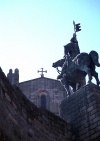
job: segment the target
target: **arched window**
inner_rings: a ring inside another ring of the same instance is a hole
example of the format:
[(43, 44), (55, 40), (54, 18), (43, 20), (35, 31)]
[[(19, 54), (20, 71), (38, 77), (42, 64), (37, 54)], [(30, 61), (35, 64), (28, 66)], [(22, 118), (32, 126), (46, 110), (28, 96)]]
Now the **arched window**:
[(41, 107), (42, 107), (46, 109), (46, 96), (45, 95), (41, 95)]

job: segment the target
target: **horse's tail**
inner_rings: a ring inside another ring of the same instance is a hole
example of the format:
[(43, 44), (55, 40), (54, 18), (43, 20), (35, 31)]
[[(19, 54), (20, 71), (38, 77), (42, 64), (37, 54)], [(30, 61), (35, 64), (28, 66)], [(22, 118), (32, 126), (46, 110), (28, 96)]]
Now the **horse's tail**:
[(97, 52), (92, 50), (89, 54), (89, 55), (91, 58), (91, 59), (96, 66), (99, 67), (100, 67), (100, 64), (98, 60), (99, 60), (99, 56)]

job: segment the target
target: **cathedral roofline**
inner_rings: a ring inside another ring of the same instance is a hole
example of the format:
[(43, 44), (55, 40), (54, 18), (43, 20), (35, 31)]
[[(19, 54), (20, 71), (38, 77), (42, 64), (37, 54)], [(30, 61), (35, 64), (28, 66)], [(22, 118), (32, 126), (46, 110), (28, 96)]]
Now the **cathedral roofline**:
[(59, 80), (50, 78), (44, 77), (41, 77), (33, 79), (20, 82), (19, 83), (19, 84), (24, 83), (31, 81), (35, 81), (41, 79), (46, 79), (58, 82), (61, 82)]

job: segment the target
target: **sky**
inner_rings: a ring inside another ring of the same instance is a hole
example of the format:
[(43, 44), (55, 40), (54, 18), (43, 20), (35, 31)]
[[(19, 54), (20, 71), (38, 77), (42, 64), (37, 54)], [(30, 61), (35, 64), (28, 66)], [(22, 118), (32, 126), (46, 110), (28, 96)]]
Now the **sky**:
[[(42, 68), (48, 72), (43, 75), (48, 78), (56, 79), (58, 74), (55, 68), (52, 67), (52, 63), (58, 60), (63, 58), (64, 52), (64, 45), (70, 42), (70, 40), (74, 32), (73, 20), (77, 23), (81, 23), (81, 31), (77, 33), (77, 38), (79, 43), (80, 51), (89, 53), (91, 50), (95, 50), (100, 54), (100, 0), (61, 0), (0, 0), (0, 66), (6, 75), (9, 71), (9, 69), (15, 70), (15, 68), (19, 68), (19, 81), (21, 82), (33, 79), (40, 77), (40, 73), (36, 72)], [(100, 78), (100, 68), (96, 68), (98, 73)]]

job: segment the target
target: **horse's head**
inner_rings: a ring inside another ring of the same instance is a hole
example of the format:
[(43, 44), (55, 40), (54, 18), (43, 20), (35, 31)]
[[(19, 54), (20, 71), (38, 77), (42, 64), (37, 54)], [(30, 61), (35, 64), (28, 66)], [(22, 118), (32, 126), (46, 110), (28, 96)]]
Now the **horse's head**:
[(53, 62), (52, 67), (56, 68), (57, 67), (55, 62), (54, 64)]
[(65, 59), (61, 59), (61, 60), (56, 61), (58, 62), (53, 63), (52, 67), (57, 68), (58, 67), (62, 67), (64, 63)]

